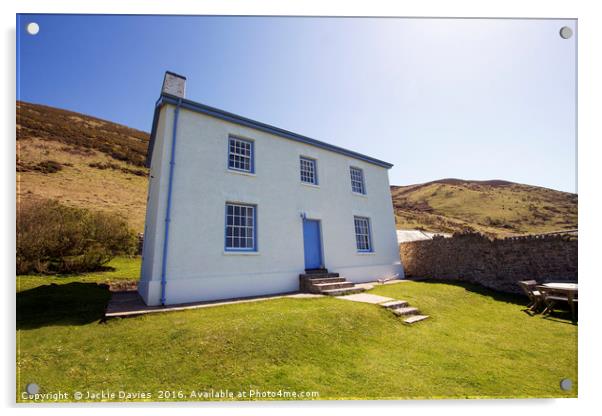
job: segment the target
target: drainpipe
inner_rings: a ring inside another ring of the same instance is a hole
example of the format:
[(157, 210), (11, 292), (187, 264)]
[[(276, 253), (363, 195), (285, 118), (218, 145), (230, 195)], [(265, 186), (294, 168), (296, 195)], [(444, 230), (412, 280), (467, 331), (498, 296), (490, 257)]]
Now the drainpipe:
[(161, 305), (165, 306), (166, 298), (166, 288), (167, 278), (166, 273), (169, 236), (169, 230), (171, 218), (171, 205), (175, 159), (177, 131), (177, 126), (180, 107), (182, 102), (182, 98), (179, 98), (176, 105), (174, 116), (171, 149), (171, 154), (169, 166), (168, 191), (167, 198), (167, 203), (165, 221), (163, 251), (162, 262), (161, 285)]

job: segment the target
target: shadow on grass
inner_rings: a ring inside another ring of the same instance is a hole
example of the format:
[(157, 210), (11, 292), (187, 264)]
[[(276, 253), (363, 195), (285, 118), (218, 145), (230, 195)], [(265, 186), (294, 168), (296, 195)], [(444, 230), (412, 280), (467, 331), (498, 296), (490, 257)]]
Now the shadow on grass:
[[(541, 314), (539, 313), (529, 313), (527, 307), (529, 300), (526, 296), (522, 295), (506, 293), (493, 290), (477, 284), (462, 281), (441, 279), (419, 279), (419, 283), (440, 284), (446, 284), (461, 287), (468, 291), (492, 298), (497, 301), (521, 305), (525, 307), (524, 312), (531, 316), (536, 316)], [(549, 314), (543, 318), (552, 321), (576, 325), (578, 323), (573, 321), (569, 310), (556, 309)]]
[(508, 303), (512, 303), (518, 305), (526, 305), (530, 302), (526, 296), (496, 291), (477, 284), (457, 280), (437, 279), (419, 279), (419, 283), (436, 284), (444, 284), (456, 286), (464, 288), (465, 290), (489, 297), (495, 300)]
[(55, 325), (84, 325), (104, 318), (104, 310), (110, 298), (110, 293), (107, 286), (94, 283), (86, 283), (75, 282), (61, 285), (54, 284), (42, 286), (16, 293), (16, 329), (32, 329)]
[(570, 324), (574, 325), (578, 325), (577, 319), (574, 322), (570, 311), (566, 310), (555, 309), (550, 313), (543, 318), (543, 319), (552, 321), (557, 322)]

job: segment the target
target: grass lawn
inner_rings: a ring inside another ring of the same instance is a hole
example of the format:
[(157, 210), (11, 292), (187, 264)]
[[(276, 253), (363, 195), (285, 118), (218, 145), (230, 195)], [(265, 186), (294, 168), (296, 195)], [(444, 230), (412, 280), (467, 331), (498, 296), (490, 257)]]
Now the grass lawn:
[[(400, 319), (377, 306), (328, 298), (294, 299), (289, 298), (111, 320), (99, 325), (108, 296), (107, 290), (94, 283), (121, 275), (132, 277), (140, 262), (135, 259), (118, 259), (112, 264), (118, 271), (67, 278), (52, 278), (45, 284), (47, 278), (24, 276), (17, 295), (17, 391), (22, 393), (27, 383), (36, 382), (43, 392), (110, 391), (148, 392), (156, 402), (160, 390), (189, 396), (191, 391), (229, 390), (233, 391), (318, 391), (320, 399), (360, 399), (500, 397), (577, 397), (577, 327), (561, 317), (530, 316), (523, 312), (523, 299), (500, 295), (474, 286), (443, 283), (409, 282), (376, 287), (371, 293), (407, 300), (433, 318), (412, 326), (405, 326)], [(576, 383), (570, 393), (559, 390), (559, 381), (569, 377)]]
[(106, 266), (106, 271), (77, 274), (45, 276), (43, 275), (21, 275), (17, 277), (16, 286), (18, 292), (44, 285), (57, 284), (64, 284), (77, 282), (86, 283), (107, 283), (113, 281), (127, 280), (128, 281), (132, 280), (137, 281), (139, 278), (141, 263), (141, 257), (137, 256), (133, 257), (117, 257), (110, 261)]

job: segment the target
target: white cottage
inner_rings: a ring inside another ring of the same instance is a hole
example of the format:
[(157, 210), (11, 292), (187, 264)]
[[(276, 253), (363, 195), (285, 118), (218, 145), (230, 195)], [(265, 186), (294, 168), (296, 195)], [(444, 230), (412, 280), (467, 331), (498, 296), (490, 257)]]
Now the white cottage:
[(150, 170), (143, 256), (139, 293), (148, 305), (173, 304), (291, 292), (300, 289), (300, 274), (315, 272), (316, 284), (302, 287), (337, 295), (353, 289), (354, 283), (404, 276), (398, 248), (387, 170), (393, 166), (383, 161), (185, 99), (185, 77), (167, 71), (164, 80), (162, 92), (155, 109), (147, 163)]

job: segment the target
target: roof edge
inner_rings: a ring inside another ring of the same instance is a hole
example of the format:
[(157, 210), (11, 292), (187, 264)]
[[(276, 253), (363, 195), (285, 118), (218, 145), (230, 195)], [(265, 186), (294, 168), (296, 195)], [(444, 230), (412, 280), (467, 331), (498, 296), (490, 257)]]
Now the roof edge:
[(186, 109), (252, 128), (282, 137), (291, 140), (307, 144), (347, 156), (388, 169), (393, 168), (393, 164), (353, 151), (336, 146), (289, 131), (222, 110), (189, 100), (170, 95), (163, 92), (156, 104), (149, 146), (149, 150), (147, 154), (147, 167), (150, 167), (150, 162), (154, 145), (159, 110), (163, 105), (168, 104), (176, 105), (181, 100), (181, 108)]

